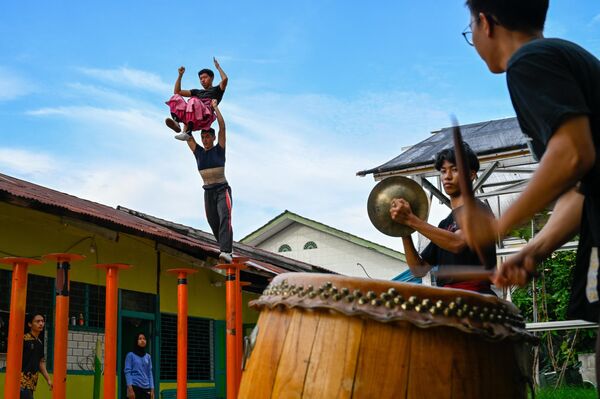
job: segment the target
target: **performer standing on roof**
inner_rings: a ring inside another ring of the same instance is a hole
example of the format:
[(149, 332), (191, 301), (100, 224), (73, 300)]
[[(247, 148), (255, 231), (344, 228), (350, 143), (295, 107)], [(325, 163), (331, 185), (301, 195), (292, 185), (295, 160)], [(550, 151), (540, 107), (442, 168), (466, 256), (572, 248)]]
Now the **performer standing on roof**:
[[(188, 140), (192, 131), (203, 130), (208, 130), (216, 117), (214, 110), (211, 105), (213, 99), (220, 103), (224, 94), (228, 82), (228, 78), (215, 57), (213, 58), (214, 64), (220, 75), (221, 81), (217, 86), (213, 86), (214, 72), (209, 69), (203, 69), (198, 72), (199, 79), (203, 89), (181, 90), (181, 80), (185, 72), (185, 67), (181, 66), (178, 70), (179, 74), (174, 87), (174, 95), (165, 103), (170, 107), (171, 117), (165, 120), (166, 125), (177, 133), (176, 138), (183, 141)], [(184, 124), (184, 132), (181, 132), (180, 122)], [(186, 102), (185, 97), (190, 97), (190, 100)]]
[(230, 263), (232, 259), (232, 234), (231, 216), (232, 204), (231, 189), (225, 177), (225, 154), (226, 132), (225, 122), (218, 106), (218, 100), (213, 99), (211, 105), (215, 112), (219, 128), (217, 145), (214, 145), (215, 135), (215, 130), (211, 128), (201, 130), (201, 138), (202, 146), (198, 145), (191, 134), (187, 135), (187, 144), (193, 153), (196, 160), (198, 169), (203, 180), (205, 207), (207, 219), (215, 237), (219, 244), (221, 253), (219, 257), (222, 262)]

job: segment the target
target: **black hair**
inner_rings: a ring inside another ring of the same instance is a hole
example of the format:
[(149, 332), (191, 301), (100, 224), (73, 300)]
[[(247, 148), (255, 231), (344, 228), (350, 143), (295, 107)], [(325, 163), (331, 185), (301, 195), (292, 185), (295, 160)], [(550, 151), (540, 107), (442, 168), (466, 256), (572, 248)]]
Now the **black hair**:
[(212, 128), (208, 128), (210, 129), (203, 129), (201, 130), (201, 134), (204, 133), (208, 133), (212, 135), (214, 138), (215, 134), (215, 130)]
[(211, 77), (212, 78), (214, 78), (214, 72), (210, 69), (204, 68), (206, 69), (203, 69), (198, 72), (198, 73), (199, 78), (201, 75), (205, 73)]
[(46, 318), (45, 314), (41, 312), (34, 311), (32, 312), (27, 313), (26, 318), (26, 324), (28, 327), (29, 323), (32, 323), (34, 318), (37, 316), (42, 316), (43, 319), (46, 320)]
[[(436, 154), (435, 161), (434, 165), (436, 170), (440, 171), (445, 160), (452, 164), (456, 166), (456, 160), (454, 148), (448, 148), (441, 151)], [(480, 167), (479, 161), (476, 155), (467, 143), (463, 142), (463, 147), (464, 151), (470, 171), (478, 172)]]
[(509, 30), (530, 33), (543, 31), (547, 12), (549, 4), (549, 0), (466, 0), (465, 4), (469, 9), (472, 15), (476, 16), (482, 13), (493, 22), (498, 24)]

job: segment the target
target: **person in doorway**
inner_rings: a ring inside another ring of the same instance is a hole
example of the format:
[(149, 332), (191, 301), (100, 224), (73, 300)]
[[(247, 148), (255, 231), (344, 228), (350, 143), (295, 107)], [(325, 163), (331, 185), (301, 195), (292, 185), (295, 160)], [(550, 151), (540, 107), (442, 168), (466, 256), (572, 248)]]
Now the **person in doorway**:
[[(412, 211), (409, 202), (401, 198), (394, 198), (391, 203), (390, 214), (393, 221), (409, 226), (430, 240), (426, 248), (419, 254), (416, 249), (410, 235), (402, 238), (406, 259), (412, 274), (416, 277), (423, 277), (436, 265), (440, 270), (446, 266), (482, 266), (482, 262), (476, 253), (468, 248), (460, 229), (455, 220), (452, 212), (436, 227), (417, 217)], [(458, 183), (458, 176), (454, 149), (446, 149), (439, 152), (436, 156), (434, 166), (439, 171), (445, 193), (450, 197), (450, 204), (453, 211), (463, 206), (463, 198)], [(436, 278), (436, 284), (441, 287), (465, 289), (485, 294), (495, 295), (491, 288), (490, 280), (476, 280), (462, 279), (458, 277)], [(464, 149), (470, 170), (470, 176), (472, 180), (476, 177), (480, 166), (477, 156), (465, 142)], [(486, 265), (495, 265), (495, 246), (489, 246), (485, 253)], [(492, 213), (483, 202), (479, 203)]]
[(152, 363), (150, 355), (146, 352), (147, 340), (145, 334), (139, 332), (136, 336), (134, 350), (126, 355), (124, 370), (127, 388), (127, 399), (154, 399), (154, 382), (152, 370)]
[[(201, 69), (198, 74), (202, 89), (181, 90), (181, 81), (185, 71), (185, 67), (181, 66), (178, 70), (179, 75), (175, 83), (174, 94), (166, 103), (170, 107), (171, 117), (165, 120), (166, 125), (178, 134), (174, 137), (180, 140), (185, 141), (189, 138), (192, 131), (203, 130), (209, 130), (216, 117), (215, 112), (211, 105), (212, 100), (216, 100), (218, 105), (221, 101), (228, 83), (228, 77), (220, 66), (216, 58), (213, 58), (214, 64), (220, 75), (221, 79), (219, 85), (213, 86), (214, 72), (209, 69)], [(184, 124), (184, 132), (181, 132), (180, 122)], [(190, 97), (189, 101), (185, 101), (184, 97)]]
[(47, 371), (46, 367), (44, 351), (44, 345), (40, 337), (43, 332), (45, 325), (45, 317), (40, 313), (31, 312), (27, 318), (28, 331), (24, 336), (21, 374), (20, 385), (20, 399), (33, 399), (37, 384), (38, 376), (38, 372), (41, 372), (51, 391), (53, 387), (52, 381)]

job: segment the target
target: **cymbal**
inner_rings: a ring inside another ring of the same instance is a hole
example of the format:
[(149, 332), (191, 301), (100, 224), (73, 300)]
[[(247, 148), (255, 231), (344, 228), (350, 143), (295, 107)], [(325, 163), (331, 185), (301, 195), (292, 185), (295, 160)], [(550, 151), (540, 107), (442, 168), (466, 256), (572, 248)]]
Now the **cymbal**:
[(413, 233), (414, 229), (402, 224), (397, 223), (392, 220), (390, 214), (390, 209), (391, 201), (396, 198), (402, 198), (409, 202), (413, 213), (422, 220), (426, 220), (429, 212), (429, 201), (425, 192), (421, 186), (413, 180), (402, 176), (393, 176), (380, 181), (373, 189), (370, 194), (367, 203), (368, 215), (373, 225), (382, 233), (390, 236), (399, 237), (407, 236)]

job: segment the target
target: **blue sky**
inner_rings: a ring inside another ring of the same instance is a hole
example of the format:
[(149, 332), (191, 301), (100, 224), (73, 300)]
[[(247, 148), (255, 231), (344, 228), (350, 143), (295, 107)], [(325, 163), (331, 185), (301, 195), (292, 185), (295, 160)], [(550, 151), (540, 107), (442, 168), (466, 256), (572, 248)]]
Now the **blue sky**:
[[(425, 139), (430, 132), (449, 125), (449, 115), (454, 112), (462, 123), (514, 116), (502, 75), (492, 75), (460, 34), (470, 20), (462, 1), (394, 1), (366, 2), (321, 0), (290, 2), (111, 1), (91, 2), (54, 1), (37, 3), (11, 2), (2, 5), (0, 25), (0, 172), (112, 206), (120, 205), (208, 230), (203, 211), (201, 181), (186, 143), (175, 141), (163, 122), (168, 113), (164, 101), (170, 96), (179, 65), (187, 66), (183, 88), (199, 87), (196, 70), (210, 66), (215, 55), (231, 79), (221, 107), (228, 126), (227, 175), (234, 192), (234, 236), (238, 240), (286, 209), (400, 250), (400, 241), (380, 235), (369, 223), (364, 202), (374, 184), (372, 178), (356, 178), (354, 172), (379, 165), (401, 153), (401, 149)], [(575, 41), (600, 57), (600, 2), (593, 0), (552, 0), (545, 34)]]

